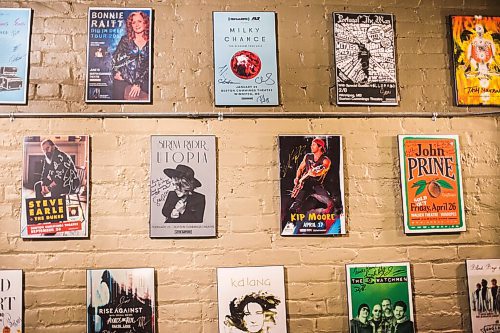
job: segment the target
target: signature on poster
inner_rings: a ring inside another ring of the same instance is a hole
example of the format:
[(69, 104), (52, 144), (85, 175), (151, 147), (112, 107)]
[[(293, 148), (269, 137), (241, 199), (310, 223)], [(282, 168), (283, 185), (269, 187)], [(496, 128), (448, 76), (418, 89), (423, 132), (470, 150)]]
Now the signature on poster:
[(218, 75), (221, 77), (218, 79), (218, 83), (223, 84), (239, 84), (239, 82), (234, 82), (227, 78), (226, 73), (227, 73), (229, 69), (229, 65), (225, 65), (218, 68)]

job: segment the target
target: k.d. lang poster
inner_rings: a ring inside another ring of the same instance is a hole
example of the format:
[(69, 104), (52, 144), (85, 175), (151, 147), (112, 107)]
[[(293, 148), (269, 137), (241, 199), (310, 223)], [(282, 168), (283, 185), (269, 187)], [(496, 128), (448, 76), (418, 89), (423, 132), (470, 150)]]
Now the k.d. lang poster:
[(216, 232), (215, 223), (216, 191), (216, 155), (215, 136), (167, 136), (153, 135), (151, 139), (150, 212), (150, 237), (214, 237)]
[(215, 105), (220, 106), (263, 106), (278, 105), (278, 73), (277, 69), (276, 18), (275, 12), (213, 12), (214, 43), (215, 93)]
[(19, 333), (23, 332), (23, 281), (22, 270), (0, 270), (0, 327), (3, 333)]

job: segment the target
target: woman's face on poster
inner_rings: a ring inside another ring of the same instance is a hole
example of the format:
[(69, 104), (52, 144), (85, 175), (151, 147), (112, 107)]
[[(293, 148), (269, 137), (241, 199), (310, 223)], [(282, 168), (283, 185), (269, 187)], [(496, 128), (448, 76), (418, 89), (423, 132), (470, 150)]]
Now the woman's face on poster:
[(133, 15), (132, 24), (133, 31), (137, 34), (143, 33), (145, 29), (145, 23), (143, 17), (139, 14), (137, 13)]
[(262, 307), (258, 303), (250, 302), (245, 306), (243, 320), (248, 333), (249, 332), (254, 333), (261, 332), (264, 324), (264, 312)]

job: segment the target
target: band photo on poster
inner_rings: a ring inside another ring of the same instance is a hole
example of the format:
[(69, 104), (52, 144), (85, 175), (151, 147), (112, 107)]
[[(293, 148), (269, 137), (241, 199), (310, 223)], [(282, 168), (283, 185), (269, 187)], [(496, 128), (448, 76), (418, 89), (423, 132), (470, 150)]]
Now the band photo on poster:
[(154, 268), (141, 268), (113, 269), (97, 269), (87, 270), (87, 333), (155, 333), (155, 293)]
[(272, 12), (213, 12), (214, 46), (215, 106), (274, 106), (279, 104), (276, 29), (276, 13)]
[(450, 16), (453, 53), (452, 63), (453, 73), (455, 105), (460, 106), (500, 106), (500, 17), (475, 15), (477, 16)]
[(86, 102), (115, 103), (151, 103), (151, 86), (152, 10), (148, 8), (89, 8), (88, 17), (88, 31), (86, 85)]
[(410, 267), (408, 262), (396, 263), (354, 264), (346, 264), (349, 319), (349, 333), (415, 333), (413, 310)]
[(31, 8), (0, 8), (0, 44), (2, 47), (2, 52), (0, 52), (0, 104), (26, 104), (27, 100), (28, 84), (28, 72), (30, 48), (31, 12)]
[(284, 281), (284, 266), (261, 266), (258, 267), (217, 268), (218, 319), (218, 333), (287, 333), (286, 303)]
[(212, 237), (216, 235), (215, 220), (216, 192), (216, 155), (215, 136), (167, 136), (153, 135), (151, 139), (150, 214), (150, 237)]
[(500, 278), (500, 259), (466, 259), (467, 276), (467, 280), (469, 295), (471, 319), (472, 333), (490, 333), (500, 332), (500, 293), (498, 285)]
[(392, 14), (333, 13), (334, 33), (334, 67), (336, 75), (336, 104), (341, 105), (398, 105), (399, 100), (396, 70), (395, 37), (394, 18)]
[(281, 235), (286, 236), (313, 235), (334, 235), (346, 233), (345, 221), (346, 217), (344, 203), (344, 186), (342, 137), (337, 135), (315, 135), (305, 136), (279, 135), (278, 140), (279, 147), (280, 177), (281, 221)]
[(459, 139), (457, 135), (398, 135), (400, 163), (403, 210), (405, 233), (431, 233), (460, 232), (466, 230), (460, 157)]
[(88, 233), (89, 171), (89, 137), (84, 135), (64, 136), (49, 135), (45, 136), (28, 136), (24, 138), (21, 225), (21, 238), (56, 238), (87, 237)]
[(0, 270), (0, 329), (2, 329), (2, 333), (19, 333), (23, 332), (23, 274), (22, 270)]

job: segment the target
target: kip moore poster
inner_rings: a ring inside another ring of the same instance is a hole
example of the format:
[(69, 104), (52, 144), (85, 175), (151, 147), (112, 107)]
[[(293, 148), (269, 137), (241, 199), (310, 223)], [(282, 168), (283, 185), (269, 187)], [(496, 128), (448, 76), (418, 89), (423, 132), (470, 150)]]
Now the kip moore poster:
[(411, 333), (415, 332), (414, 323), (410, 268), (409, 262), (395, 263), (353, 264), (346, 265), (348, 299), (349, 321), (350, 333), (369, 332), (398, 332)]
[(155, 333), (155, 293), (154, 268), (131, 268), (129, 269), (103, 269), (87, 270), (87, 333)]
[(23, 281), (22, 270), (0, 270), (0, 327), (3, 333), (19, 333), (23, 332)]
[(279, 104), (278, 95), (277, 51), (276, 40), (276, 25), (274, 12), (213, 12), (214, 43), (215, 93), (215, 106), (270, 106)]
[(167, 136), (153, 135), (151, 139), (150, 211), (150, 237), (212, 237), (216, 235), (215, 219), (216, 197), (216, 155), (215, 136)]
[(279, 136), (280, 185), (281, 207), (281, 235), (286, 236), (317, 235), (334, 235), (346, 233), (345, 220), (343, 160), (342, 137), (337, 135), (314, 135), (312, 136)]
[(336, 104), (341, 105), (398, 105), (399, 98), (397, 88), (394, 21), (393, 15), (385, 14), (339, 13), (333, 13), (334, 31), (334, 63), (336, 75)]
[(31, 9), (27, 8), (0, 8), (0, 44), (2, 47), (2, 52), (0, 52), (0, 104), (26, 104), (28, 86), (28, 73), (30, 42), (31, 18)]
[(148, 8), (89, 8), (88, 17), (87, 68), (86, 85), (86, 102), (137, 103), (146, 103), (151, 101), (151, 65), (152, 59), (151, 55), (152, 41), (152, 10)]
[(259, 332), (274, 333), (287, 333), (286, 318), (286, 303), (284, 283), (284, 266), (262, 266), (256, 267), (217, 268), (218, 317), (219, 333)]
[(500, 17), (482, 16), (477, 16), (451, 16), (451, 32), (453, 44), (453, 74), (455, 86), (454, 88), (455, 104), (459, 106), (500, 106)]
[(500, 332), (500, 292), (498, 286), (498, 282), (500, 279), (500, 259), (482, 259), (480, 260), (466, 260), (468, 287), (470, 304), (472, 328), (472, 333), (491, 333)]
[(24, 138), (21, 225), (21, 238), (53, 238), (84, 237), (88, 236), (89, 168), (89, 137), (84, 135), (62, 136), (49, 135), (45, 136), (28, 136)]
[(459, 149), (459, 140), (457, 135), (399, 135), (399, 147), (403, 208), (405, 233), (452, 232), (466, 231)]

